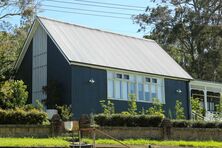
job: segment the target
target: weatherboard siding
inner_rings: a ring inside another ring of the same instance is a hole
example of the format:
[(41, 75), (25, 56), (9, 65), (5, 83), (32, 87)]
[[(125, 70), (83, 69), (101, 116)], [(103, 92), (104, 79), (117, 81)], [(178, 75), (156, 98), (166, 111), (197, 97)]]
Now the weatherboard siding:
[(47, 44), (48, 53), (47, 58), (47, 82), (49, 85), (50, 81), (58, 82), (56, 83), (59, 84), (60, 91), (59, 94), (61, 97), (59, 100), (58, 104), (64, 104), (71, 105), (71, 67), (59, 50), (49, 36), (48, 35)]
[(44, 31), (42, 27), (38, 27), (34, 35), (33, 40), (33, 47), (32, 70), (32, 103), (36, 104), (35, 103), (36, 98), (37, 99), (41, 100), (46, 99), (46, 95), (43, 93), (42, 88), (47, 85), (47, 35), (45, 31)]
[[(166, 113), (169, 117), (169, 112), (173, 113), (172, 114), (172, 117), (175, 118), (175, 110), (176, 100), (180, 100), (178, 101), (182, 102), (182, 106), (184, 107), (184, 111), (186, 118), (190, 119), (190, 112), (189, 103), (190, 105), (189, 98), (189, 81), (185, 81), (169, 79), (165, 79), (165, 95), (166, 99), (165, 110), (165, 115)], [(181, 91), (181, 93), (178, 93), (177, 90), (180, 89)]]
[[(72, 104), (74, 116), (75, 118), (79, 118), (83, 114), (97, 113), (101, 113), (102, 111), (99, 101), (107, 98), (107, 71), (105, 70), (98, 69), (80, 66), (74, 66), (73, 64), (72, 69)], [(169, 79), (165, 79), (165, 103), (163, 106), (166, 115), (168, 116), (169, 110), (172, 112), (172, 117), (175, 118), (175, 105), (177, 99), (181, 101), (183, 105), (185, 112), (185, 117), (189, 118), (188, 97), (188, 82), (186, 81), (175, 80)], [(115, 106), (115, 111), (118, 112), (127, 111), (128, 107), (128, 102), (120, 100), (111, 100)], [(145, 110), (152, 106), (152, 103), (137, 102), (138, 111), (142, 111), (142, 107)], [(89, 80), (94, 78), (95, 83), (90, 83)], [(182, 93), (177, 93), (176, 90), (181, 88)]]
[(31, 41), (26, 53), (25, 54), (25, 55), (18, 70), (17, 70), (15, 79), (19, 80), (23, 80), (26, 86), (27, 86), (27, 90), (29, 94), (28, 99), (28, 103), (32, 103), (32, 61), (31, 63), (32, 59), (32, 53), (33, 45), (33, 41)]
[[(97, 113), (102, 112), (101, 105), (100, 107), (99, 101), (103, 99), (106, 99), (107, 93), (107, 80), (106, 71), (97, 69), (79, 66), (76, 66), (72, 65), (72, 108), (74, 115), (75, 118), (78, 118), (83, 114)], [(95, 82), (94, 84), (90, 83), (89, 80), (93, 78)]]

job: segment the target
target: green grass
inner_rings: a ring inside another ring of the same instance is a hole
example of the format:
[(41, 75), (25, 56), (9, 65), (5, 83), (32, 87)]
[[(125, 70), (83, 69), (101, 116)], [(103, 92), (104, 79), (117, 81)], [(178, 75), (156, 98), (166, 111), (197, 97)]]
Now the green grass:
[[(171, 140), (165, 141), (152, 140), (140, 139), (129, 139), (120, 141), (127, 145), (147, 145), (151, 144), (151, 145), (168, 146), (176, 146), (193, 147), (210, 147), (217, 148), (222, 147), (222, 142), (212, 141), (169, 141)], [(97, 139), (96, 142), (96, 144), (119, 144), (116, 141), (108, 139)], [(92, 143), (92, 139), (85, 139), (82, 141), (85, 141), (87, 143)]]
[(0, 138), (0, 146), (18, 146), (22, 147), (25, 146), (23, 147), (34, 146), (43, 146), (47, 147), (54, 146), (69, 147), (69, 142), (61, 138)]

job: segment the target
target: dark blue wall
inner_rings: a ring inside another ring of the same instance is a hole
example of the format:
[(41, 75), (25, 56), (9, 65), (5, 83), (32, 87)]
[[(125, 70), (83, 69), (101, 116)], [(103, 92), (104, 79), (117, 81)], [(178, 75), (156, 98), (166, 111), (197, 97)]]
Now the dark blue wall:
[(55, 45), (49, 36), (48, 38), (47, 36), (47, 50), (48, 48), (47, 55), (47, 83), (48, 85), (50, 81), (52, 81), (56, 82), (59, 86), (61, 98), (59, 100), (58, 104), (65, 104), (70, 105), (71, 103), (71, 67), (57, 47)]
[[(169, 112), (170, 110), (174, 119), (175, 117), (175, 110), (176, 100), (178, 100), (183, 103), (182, 104), (184, 108), (185, 115), (187, 118), (191, 118), (190, 117), (189, 109), (190, 111), (189, 104), (189, 82), (187, 81), (175, 80), (169, 79), (165, 79), (165, 96), (166, 100), (165, 111), (168, 116), (169, 116)], [(179, 89), (183, 92), (179, 93), (177, 92), (178, 88)]]
[[(84, 114), (97, 113), (102, 111), (100, 106), (99, 101), (103, 99), (106, 99), (106, 94), (107, 80), (106, 71), (104, 70), (100, 70), (91, 68), (76, 66), (72, 66), (72, 104), (74, 116), (75, 118), (79, 118), (81, 114)], [(93, 78), (95, 82), (94, 84), (88, 82), (92, 78)]]
[(16, 74), (15, 79), (19, 80), (23, 80), (24, 82), (27, 86), (27, 90), (29, 93), (28, 99), (28, 103), (32, 103), (32, 59), (33, 41), (31, 41), (26, 53), (20, 66)]
[[(101, 105), (100, 107), (99, 101), (107, 98), (107, 74), (105, 70), (101, 70), (92, 68), (77, 66), (72, 66), (72, 101), (73, 111), (75, 118), (79, 118), (81, 114), (99, 113), (102, 112)], [(185, 114), (188, 119), (189, 111), (187, 97), (188, 99), (188, 82), (184, 81), (165, 79), (165, 97), (166, 103), (164, 107), (165, 112), (167, 115), (170, 109), (174, 118), (175, 116), (175, 107), (176, 99), (180, 100), (183, 104), (183, 106), (185, 109)], [(118, 112), (127, 111), (128, 107), (128, 102), (126, 101), (122, 101), (112, 100), (112, 101), (115, 105), (116, 112)], [(150, 103), (145, 103), (137, 102), (138, 110), (150, 108), (149, 107), (153, 105)], [(92, 77), (95, 81), (96, 82), (93, 84), (89, 83), (89, 81)], [(182, 93), (180, 93), (180, 94), (176, 92), (177, 89), (181, 89)]]

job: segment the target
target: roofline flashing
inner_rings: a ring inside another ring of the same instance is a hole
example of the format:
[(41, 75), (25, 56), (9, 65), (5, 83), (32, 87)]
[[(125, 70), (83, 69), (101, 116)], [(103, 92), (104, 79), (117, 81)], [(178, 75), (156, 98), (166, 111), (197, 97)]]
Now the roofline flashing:
[(69, 64), (73, 65), (87, 67), (91, 68), (95, 68), (105, 70), (121, 71), (124, 72), (124, 71), (128, 71), (132, 73), (138, 73), (150, 75), (161, 77), (162, 77), (166, 78), (171, 79), (177, 80), (190, 81), (194, 79), (187, 78), (183, 78), (170, 76), (157, 74), (152, 73), (148, 73), (144, 72), (131, 70), (118, 68), (113, 67), (109, 67), (105, 66), (92, 64), (87, 63), (75, 62), (73, 61)]

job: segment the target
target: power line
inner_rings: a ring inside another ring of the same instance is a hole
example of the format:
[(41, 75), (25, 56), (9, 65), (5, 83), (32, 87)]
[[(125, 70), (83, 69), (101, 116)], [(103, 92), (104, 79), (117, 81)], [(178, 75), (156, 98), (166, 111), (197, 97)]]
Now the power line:
[(105, 8), (109, 8), (123, 10), (139, 11), (145, 11), (141, 9), (126, 8), (117, 7), (109, 6), (105, 6), (94, 4), (86, 4), (74, 2), (70, 2), (69, 0), (69, 2), (65, 1), (55, 0), (44, 0), (47, 1), (59, 3), (65, 4), (63, 3), (69, 4), (73, 4), (87, 6), (100, 7)]
[(43, 10), (56, 12), (69, 13), (75, 14), (86, 15), (91, 16), (106, 17), (120, 19), (125, 19), (130, 20), (130, 18), (125, 17), (121, 17), (108, 15), (104, 15), (94, 14), (85, 13), (70, 11), (66, 11), (60, 10), (50, 9), (46, 8), (48, 9), (42, 8), (39, 10)]
[(117, 6), (126, 7), (135, 8), (139, 8), (146, 9), (146, 7), (137, 6), (129, 5), (117, 4), (111, 3), (99, 2), (87, 0), (75, 0), (73, 1), (77, 1), (89, 3), (94, 3), (106, 5), (110, 5)]
[(101, 13), (114, 14), (123, 15), (130, 16), (128, 15), (132, 16), (134, 14), (121, 13), (117, 12), (105, 11), (94, 10), (86, 9), (82, 9), (73, 7), (71, 8), (72, 7), (67, 7), (59, 6), (51, 5), (43, 4), (42, 6), (50, 7), (55, 8), (60, 8), (65, 9), (76, 10), (83, 11), (94, 12)]

